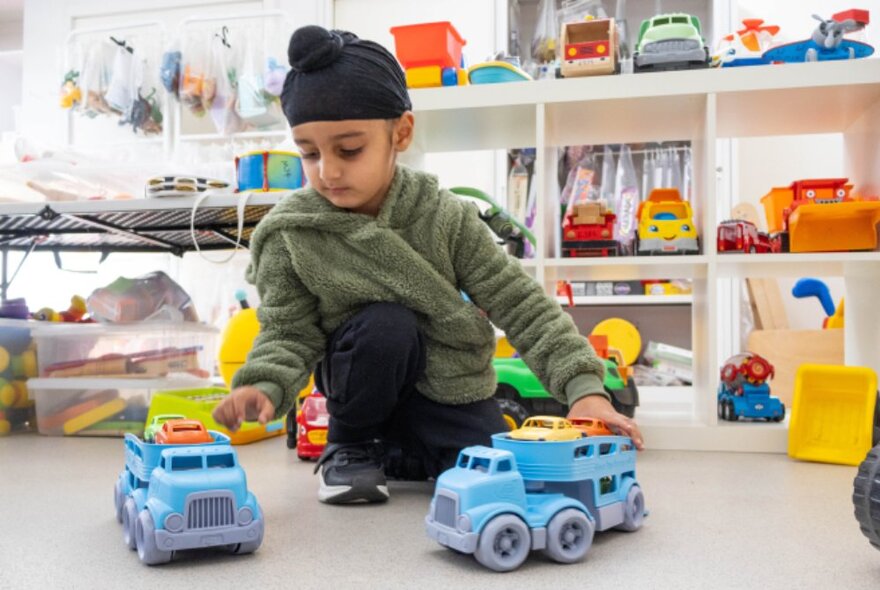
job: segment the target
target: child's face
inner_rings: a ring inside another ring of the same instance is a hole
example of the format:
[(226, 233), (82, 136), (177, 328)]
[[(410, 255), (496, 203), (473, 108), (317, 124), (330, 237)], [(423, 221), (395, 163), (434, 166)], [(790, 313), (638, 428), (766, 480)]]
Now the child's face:
[(397, 152), (405, 151), (412, 139), (413, 125), (413, 114), (407, 111), (398, 119), (391, 121), (378, 119), (372, 120), (319, 121), (300, 124), (292, 128), (293, 138), (301, 154), (304, 170), (310, 185), (335, 206), (368, 215), (377, 215), (393, 178)]

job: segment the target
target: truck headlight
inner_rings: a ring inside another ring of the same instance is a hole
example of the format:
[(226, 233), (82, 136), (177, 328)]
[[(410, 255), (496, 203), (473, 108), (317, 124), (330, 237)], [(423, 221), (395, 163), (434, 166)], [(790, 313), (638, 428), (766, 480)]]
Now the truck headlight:
[(165, 529), (170, 532), (175, 533), (180, 532), (183, 528), (184, 523), (184, 519), (182, 515), (178, 513), (170, 513), (165, 519), (164, 523)]
[(456, 523), (457, 523), (457, 529), (461, 532), (471, 532), (471, 521), (470, 517), (466, 514), (462, 514), (458, 516)]
[(250, 524), (253, 520), (253, 511), (248, 507), (246, 506), (241, 508), (238, 512), (238, 524), (244, 526)]

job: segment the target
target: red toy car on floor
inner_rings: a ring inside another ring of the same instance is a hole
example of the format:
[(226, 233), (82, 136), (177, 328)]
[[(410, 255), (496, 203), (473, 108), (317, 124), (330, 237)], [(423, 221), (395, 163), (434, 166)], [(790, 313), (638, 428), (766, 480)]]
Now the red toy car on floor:
[[(326, 408), (326, 398), (319, 392), (315, 391), (303, 400), (300, 410), (296, 412), (295, 424), (296, 430), (296, 448), (297, 456), (302, 460), (318, 459), (326, 446), (329, 421), (329, 414)], [(287, 434), (290, 438), (290, 429)], [(294, 425), (289, 423), (289, 427)]]
[(753, 223), (745, 220), (727, 220), (718, 225), (717, 232), (717, 252), (722, 253), (731, 252), (764, 253), (771, 252), (773, 248), (768, 234), (759, 231)]

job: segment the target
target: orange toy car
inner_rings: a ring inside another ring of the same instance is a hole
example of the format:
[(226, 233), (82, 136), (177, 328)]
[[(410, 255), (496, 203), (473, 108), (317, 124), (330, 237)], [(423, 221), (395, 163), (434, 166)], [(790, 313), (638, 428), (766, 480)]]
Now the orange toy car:
[(614, 434), (602, 420), (591, 418), (569, 418), (569, 420), (575, 428), (579, 429), (588, 436), (608, 436)]
[(156, 433), (155, 440), (155, 444), (197, 444), (213, 442), (213, 439), (201, 421), (189, 419), (168, 420), (163, 424), (161, 429)]

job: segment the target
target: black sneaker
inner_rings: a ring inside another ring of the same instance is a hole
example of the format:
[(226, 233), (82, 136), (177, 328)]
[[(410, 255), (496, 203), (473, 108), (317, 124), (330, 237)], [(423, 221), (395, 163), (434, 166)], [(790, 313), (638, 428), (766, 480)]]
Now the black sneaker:
[(394, 444), (386, 445), (386, 450), (383, 459), (384, 473), (388, 479), (402, 481), (428, 481), (428, 476), (423, 461), (418, 457), (411, 454), (405, 454), (399, 445)]
[(389, 496), (382, 461), (382, 447), (379, 440), (361, 443), (328, 443), (315, 468), (316, 473), (320, 470), (321, 482), (317, 496), (321, 502), (332, 504), (363, 502), (373, 503), (386, 501)]

